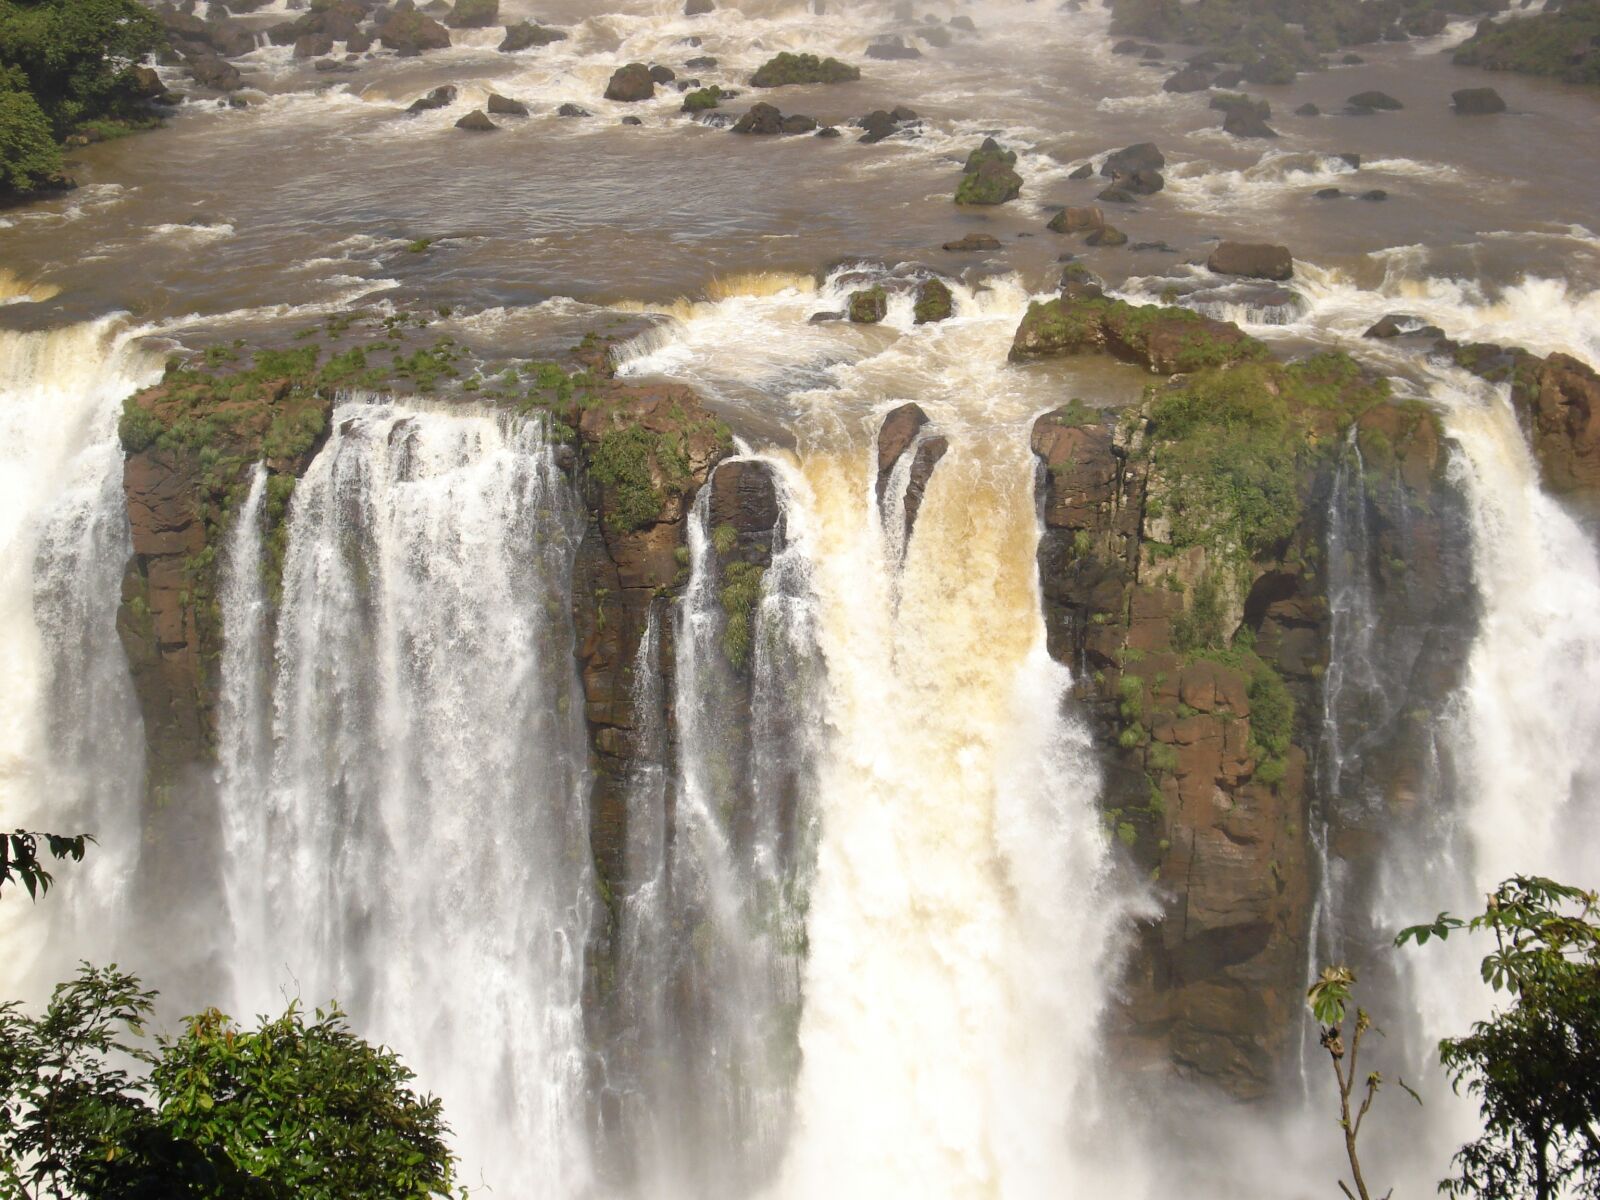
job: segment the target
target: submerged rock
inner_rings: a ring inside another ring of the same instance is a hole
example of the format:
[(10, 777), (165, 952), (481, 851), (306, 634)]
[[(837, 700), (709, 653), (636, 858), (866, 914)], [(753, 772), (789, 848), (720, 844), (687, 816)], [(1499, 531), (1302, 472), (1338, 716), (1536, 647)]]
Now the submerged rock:
[(454, 85), (445, 84), (435, 88), (425, 96), (416, 100), (408, 107), (407, 112), (412, 113), (441, 109), (450, 105), (457, 99), (458, 91)]
[(1001, 249), (1001, 244), (999, 240), (991, 235), (978, 233), (969, 233), (960, 239), (943, 243), (942, 249), (952, 252), (992, 251)]
[(1350, 96), (1347, 102), (1352, 109), (1372, 111), (1399, 111), (1405, 106), (1398, 100), (1384, 92), (1373, 90), (1369, 90)]

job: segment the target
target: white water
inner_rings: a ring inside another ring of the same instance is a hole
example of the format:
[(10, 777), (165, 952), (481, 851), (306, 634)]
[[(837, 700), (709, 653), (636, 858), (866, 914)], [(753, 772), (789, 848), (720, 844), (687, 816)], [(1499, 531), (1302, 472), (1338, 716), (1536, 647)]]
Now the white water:
[[(230, 900), (235, 904), (234, 1005), (243, 1013), (280, 1009), (286, 996), (348, 1005), (364, 1035), (391, 1044), (444, 1101), (464, 1162), (503, 1195), (578, 1194), (588, 1173), (582, 1148), (581, 968), (591, 903), (581, 717), (572, 662), (568, 590), (576, 530), (569, 495), (537, 428), (490, 415), (454, 415), (355, 401), (335, 410), (334, 433), (292, 498), (272, 682), (271, 767), (248, 761), (254, 738), (240, 731), (223, 766)], [(224, 620), (233, 671), (262, 665), (249, 648), (262, 612), (242, 561), (230, 565)], [(229, 678), (224, 690), (253, 704), (267, 693), (261, 682)], [(232, 548), (247, 553), (254, 535), (243, 525)], [(240, 721), (263, 723), (266, 713), (241, 711)]]
[[(62, 887), (36, 908), (8, 900), (0, 920), (0, 960), (7, 963), (6, 979), (35, 996), (82, 957), (109, 958), (123, 927), (123, 903), (138, 854), (143, 763), (139, 722), (115, 623), (123, 569), (130, 552), (116, 424), (123, 396), (159, 375), (159, 361), (139, 347), (118, 317), (35, 334), (0, 331), (0, 629), (0, 826), (91, 833), (98, 839), (82, 864), (62, 863), (56, 873)], [(52, 929), (83, 931), (83, 937), (52, 938)]]

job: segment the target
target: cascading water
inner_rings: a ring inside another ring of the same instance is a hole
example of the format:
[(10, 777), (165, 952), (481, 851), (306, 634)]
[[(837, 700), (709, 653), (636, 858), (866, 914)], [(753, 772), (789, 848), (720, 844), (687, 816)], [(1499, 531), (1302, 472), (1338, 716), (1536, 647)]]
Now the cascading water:
[[(36, 914), (8, 903), (0, 929), (0, 955), (32, 991), (46, 987), (83, 957), (109, 959), (127, 926), (124, 903), (138, 856), (142, 762), (139, 720), (115, 623), (121, 577), (130, 552), (128, 521), (122, 498), (122, 457), (115, 430), (122, 397), (159, 375), (160, 360), (141, 348), (117, 317), (45, 332), (0, 332), (0, 621), (5, 627), (0, 696), (0, 823), (67, 833), (88, 832), (98, 838), (84, 862), (62, 869), (72, 877)], [(52, 928), (72, 935), (50, 938)]]
[[(629, 785), (628, 893), (622, 900), (621, 1058), (632, 1057), (631, 1112), (623, 1121), (648, 1196), (748, 1196), (774, 1167), (789, 1129), (807, 894), (814, 850), (814, 770), (822, 724), (813, 709), (821, 693), (807, 562), (802, 551), (778, 530), (764, 568), (743, 561), (709, 528), (709, 487), (698, 496), (689, 527), (689, 585), (672, 615), (676, 769), (663, 771), (669, 752), (661, 725), (660, 610), (653, 607), (634, 671), (635, 740), (644, 757)], [(727, 611), (733, 601), (749, 610), (736, 616)]]
[[(446, 1104), (464, 1161), (504, 1195), (579, 1195), (588, 1173), (580, 1143), (583, 1077), (580, 995), (582, 954), (591, 908), (581, 707), (576, 693), (568, 588), (580, 518), (538, 426), (488, 414), (452, 414), (354, 400), (335, 409), (333, 436), (294, 491), (270, 680), (225, 677), (232, 715), (222, 772), (236, 1008), (247, 1013), (280, 1007), (285, 995), (347, 1004), (366, 1035), (393, 1045)], [(256, 537), (249, 501), (233, 541), (225, 600), (226, 674), (266, 668), (252, 646), (264, 614), (247, 556)], [(271, 761), (255, 751), (265, 727), (272, 729)]]

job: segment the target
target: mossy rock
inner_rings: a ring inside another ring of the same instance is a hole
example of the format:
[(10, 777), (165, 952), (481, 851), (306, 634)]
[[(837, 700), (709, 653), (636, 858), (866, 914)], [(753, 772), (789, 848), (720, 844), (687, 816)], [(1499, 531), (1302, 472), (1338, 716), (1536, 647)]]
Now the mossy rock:
[(858, 290), (850, 296), (848, 310), (849, 320), (854, 323), (873, 324), (881, 322), (887, 316), (887, 293), (882, 286), (876, 285), (869, 288)]
[(860, 69), (831, 57), (819, 59), (816, 55), (782, 52), (763, 64), (750, 79), (753, 87), (768, 88), (793, 85), (844, 83), (860, 80)]
[(717, 85), (708, 87), (689, 92), (685, 97), (681, 109), (684, 113), (699, 113), (717, 108), (724, 91)]
[(1010, 355), (1013, 360), (1101, 353), (1166, 374), (1263, 359), (1268, 355), (1266, 347), (1231, 324), (1213, 320), (1178, 306), (1140, 306), (1110, 299), (1086, 296), (1079, 298), (1064, 297), (1030, 305), (1016, 333)]
[(956, 203), (966, 205), (998, 205), (1017, 199), (1024, 182), (1018, 173), (1002, 161), (990, 159), (984, 161), (975, 171), (963, 174), (954, 197)]
[(942, 280), (931, 278), (922, 282), (917, 289), (914, 308), (915, 324), (935, 323), (948, 319), (953, 313), (953, 296), (949, 288)]
[(1017, 160), (1015, 151), (1005, 149), (992, 137), (987, 137), (979, 146), (970, 153), (963, 167), (964, 173), (971, 174), (978, 172), (986, 162), (997, 162), (1007, 167), (1014, 167)]

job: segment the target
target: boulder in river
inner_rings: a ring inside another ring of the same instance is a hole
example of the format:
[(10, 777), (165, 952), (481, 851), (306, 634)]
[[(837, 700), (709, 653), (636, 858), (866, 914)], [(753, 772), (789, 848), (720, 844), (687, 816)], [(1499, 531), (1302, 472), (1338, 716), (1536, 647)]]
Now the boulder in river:
[(1128, 241), (1128, 237), (1124, 232), (1109, 224), (1104, 224), (1090, 232), (1084, 244), (1097, 247), (1113, 247), (1125, 245)]
[(1132, 145), (1108, 155), (1098, 172), (1103, 177), (1113, 178), (1119, 175), (1130, 175), (1136, 171), (1144, 170), (1160, 172), (1165, 166), (1165, 157), (1155, 144), (1146, 142)]
[(875, 285), (869, 288), (862, 289), (852, 293), (849, 299), (848, 312), (849, 320), (854, 323), (872, 324), (881, 322), (887, 314), (887, 293), (881, 285)]
[(453, 28), (488, 28), (499, 22), (499, 0), (457, 0), (446, 19), (446, 23)]
[(1213, 72), (1200, 67), (1191, 65), (1180, 70), (1167, 78), (1162, 85), (1164, 91), (1181, 94), (1202, 91), (1210, 87), (1214, 77)]
[(1458, 90), (1452, 92), (1452, 108), (1458, 115), (1484, 115), (1505, 112), (1507, 107), (1503, 99), (1493, 87), (1478, 87)]
[(648, 100), (654, 97), (655, 82), (648, 67), (644, 64), (636, 62), (618, 68), (611, 77), (604, 94), (604, 99), (620, 102), (638, 102)]
[(914, 301), (914, 320), (916, 324), (935, 323), (949, 318), (953, 312), (953, 296), (948, 286), (941, 279), (929, 278), (918, 285)]
[(1089, 206), (1077, 207), (1069, 206), (1056, 213), (1047, 226), (1049, 230), (1059, 233), (1073, 233), (1089, 231), (1105, 225), (1104, 213), (1099, 207)]
[(214, 53), (206, 52), (186, 58), (186, 66), (191, 76), (199, 86), (222, 92), (232, 92), (242, 87), (242, 78), (237, 68)]
[(975, 205), (998, 205), (1016, 198), (1020, 193), (1023, 181), (1014, 168), (1016, 153), (1001, 146), (989, 136), (978, 148), (971, 152), (963, 168), (963, 175), (955, 195), (956, 203)]
[(415, 57), (426, 51), (448, 48), (451, 44), (449, 31), (436, 20), (417, 11), (403, 12), (395, 10), (381, 18), (377, 27), (378, 41), (383, 47), (394, 51), (401, 57)]
[(989, 234), (969, 233), (960, 239), (943, 243), (943, 249), (952, 252), (992, 251), (1001, 249), (1001, 244), (998, 239)]
[(583, 118), (593, 116), (589, 111), (572, 102), (567, 102), (560, 105), (556, 110), (558, 116), (566, 118)]
[(1067, 175), (1068, 180), (1078, 181), (1092, 177), (1094, 173), (1092, 164), (1086, 161)]
[(686, 0), (684, 8), (684, 15), (690, 17), (711, 13), (715, 7), (713, 0)]
[(1293, 258), (1287, 247), (1273, 244), (1224, 241), (1208, 257), (1206, 265), (1214, 273), (1278, 281), (1289, 280), (1293, 275)]
[(456, 128), (470, 132), (494, 132), (499, 128), (483, 110), (475, 110), (454, 123)]
[(1233, 108), (1226, 113), (1222, 128), (1226, 133), (1239, 138), (1259, 139), (1276, 138), (1277, 134), (1256, 112), (1245, 108)]
[(907, 45), (899, 36), (891, 35), (875, 41), (868, 46), (865, 52), (867, 57), (882, 60), (901, 60), (920, 59), (923, 53), (915, 47)]
[(1347, 102), (1352, 110), (1381, 111), (1399, 111), (1405, 106), (1397, 99), (1381, 91), (1369, 90), (1350, 96)]
[(407, 112), (413, 114), (425, 111), (441, 109), (453, 103), (457, 97), (457, 89), (454, 85), (446, 84), (435, 88), (426, 95), (417, 99), (408, 107)]
[(492, 115), (527, 117), (530, 111), (525, 104), (496, 93), (490, 93), (487, 98), (486, 105), (487, 112)]
[(523, 22), (505, 27), (505, 36), (498, 48), (500, 52), (513, 53), (532, 48), (544, 46), (569, 39), (565, 31), (537, 24), (527, 21)]
[(859, 69), (830, 57), (821, 59), (814, 55), (783, 52), (763, 64), (750, 79), (752, 86), (765, 88), (803, 84), (836, 83), (857, 81), (860, 77)]
[(1321, 115), (1320, 110), (1316, 104), (1308, 102), (1301, 105), (1295, 109), (1295, 114), (1304, 117), (1315, 117)]

